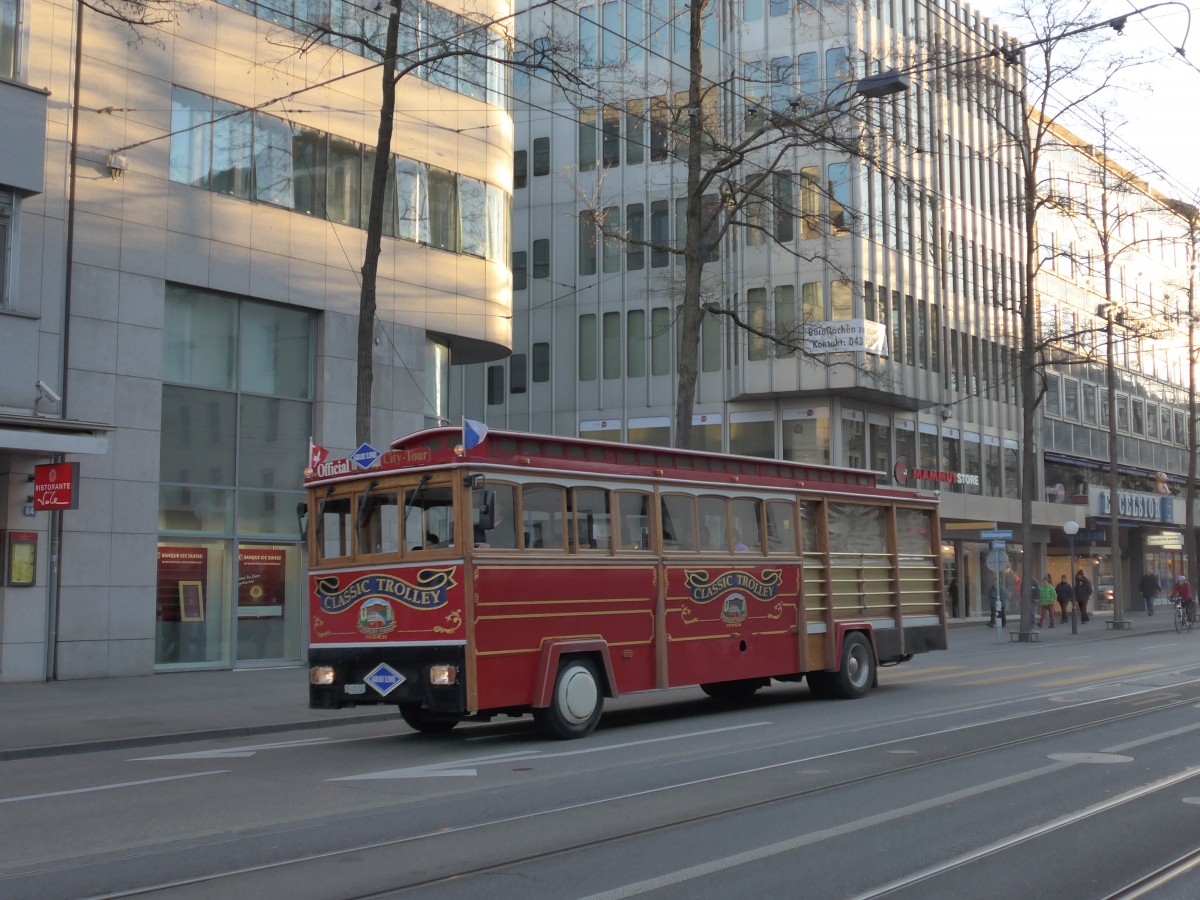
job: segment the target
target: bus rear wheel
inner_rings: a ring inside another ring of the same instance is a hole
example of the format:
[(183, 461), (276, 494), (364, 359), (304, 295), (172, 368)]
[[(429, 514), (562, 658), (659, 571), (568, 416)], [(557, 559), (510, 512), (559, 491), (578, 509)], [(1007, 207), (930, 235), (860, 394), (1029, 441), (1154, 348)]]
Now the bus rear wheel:
[(450, 731), (459, 723), (460, 719), (456, 717), (439, 716), (431, 713), (417, 704), (404, 704), (399, 707), (400, 715), (406, 723), (416, 731), (429, 734), (438, 734)]
[(739, 680), (701, 684), (700, 688), (707, 696), (720, 703), (730, 704), (749, 700), (765, 683), (760, 679)]
[(603, 690), (595, 665), (590, 659), (584, 658), (566, 659), (560, 664), (549, 706), (532, 710), (535, 721), (544, 734), (555, 739), (569, 739), (583, 737), (595, 729), (603, 710)]
[(830, 674), (830, 686), (832, 695), (841, 699), (857, 699), (863, 697), (875, 682), (876, 662), (869, 642), (861, 633), (853, 632), (846, 635), (843, 644), (841, 665), (838, 671)]

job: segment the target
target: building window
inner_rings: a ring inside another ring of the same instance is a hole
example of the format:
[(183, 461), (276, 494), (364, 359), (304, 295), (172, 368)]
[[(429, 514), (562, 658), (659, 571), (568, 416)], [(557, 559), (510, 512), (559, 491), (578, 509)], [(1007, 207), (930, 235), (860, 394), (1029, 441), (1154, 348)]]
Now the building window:
[(794, 210), (793, 185), (791, 173), (783, 172), (773, 175), (774, 191), (774, 232), (775, 240), (780, 243), (787, 243), (793, 240), (795, 215)]
[[(158, 593), (156, 663), (167, 666), (213, 663), (228, 664), (235, 652), (238, 659), (299, 658), (304, 595), (294, 511), (304, 492), (290, 489), (306, 462), (304, 449), (312, 432), (312, 393), (315, 345), (311, 312), (172, 285), (167, 285), (163, 333), (163, 387), (160, 456)], [(258, 586), (262, 591), (228, 591), (230, 585)]]
[(751, 361), (761, 361), (767, 359), (768, 353), (768, 339), (763, 336), (769, 328), (766, 287), (751, 288), (746, 291), (747, 305), (747, 320), (751, 330), (747, 335), (747, 359)]
[(616, 379), (621, 377), (621, 314), (617, 312), (607, 312), (602, 315), (602, 363), (604, 379)]
[(17, 58), (16, 50), (18, 30), (17, 16), (18, 2), (5, 2), (0, 7), (0, 77), (15, 79)]
[(527, 251), (514, 251), (512, 255), (512, 286), (514, 291), (527, 289), (527, 278), (528, 274), (527, 265)]
[(596, 316), (592, 314), (585, 314), (580, 316), (578, 327), (578, 380), (583, 381), (595, 381), (597, 374), (597, 329)]
[(625, 130), (626, 136), (626, 164), (634, 165), (643, 163), (646, 138), (646, 128), (645, 115), (646, 103), (644, 99), (627, 101), (626, 108)]
[(669, 307), (654, 307), (651, 311), (651, 375), (665, 375), (670, 373), (670, 362), (672, 322)]
[(536, 383), (542, 383), (550, 381), (550, 346), (548, 342), (535, 342), (532, 347), (532, 360), (531, 369), (532, 381)]
[(595, 168), (597, 163), (597, 116), (595, 108), (586, 108), (579, 111), (578, 138), (578, 167), (581, 172), (589, 171)]
[(669, 266), (670, 259), (669, 203), (665, 200), (651, 201), (651, 227), (650, 231), (651, 251), (651, 268), (659, 268)]
[(10, 283), (13, 255), (12, 246), (15, 229), (16, 200), (14, 192), (6, 189), (0, 189), (0, 308), (10, 306)]
[(501, 405), (504, 401), (504, 368), (500, 365), (487, 366), (487, 382), (486, 389), (488, 405)]
[(644, 376), (646, 368), (646, 316), (644, 310), (632, 310), (627, 313), (626, 329), (626, 375), (631, 378)]
[(514, 152), (514, 159), (513, 186), (515, 190), (527, 187), (528, 177), (528, 151), (524, 150), (518, 150)]
[(620, 211), (620, 207), (614, 206), (603, 209), (602, 262), (602, 272), (607, 273), (619, 272), (621, 268), (621, 253), (622, 245)]
[(548, 175), (550, 170), (550, 141), (548, 137), (540, 137), (533, 140), (533, 176), (539, 176)]
[(532, 278), (537, 279), (548, 278), (550, 273), (550, 239), (534, 239), (532, 247)]
[(595, 213), (590, 210), (583, 210), (578, 217), (578, 275), (595, 275), (597, 270), (597, 226)]
[(646, 240), (645, 229), (645, 218), (644, 203), (629, 204), (626, 208), (626, 227), (628, 239), (626, 243), (626, 265), (628, 270), (635, 271), (643, 269), (645, 262), (645, 246), (642, 242)]
[[(619, 106), (607, 105), (603, 107), (602, 122), (602, 163), (605, 168), (616, 167), (620, 165), (621, 132), (621, 110)], [(605, 5), (607, 6), (618, 6), (615, 2)]]
[(522, 394), (527, 392), (527, 358), (525, 354), (513, 354), (510, 358), (509, 364), (510, 376), (510, 393), (515, 394)]
[(1045, 377), (1045, 383), (1046, 389), (1045, 400), (1046, 414), (1058, 417), (1062, 414), (1060, 389), (1061, 381), (1060, 376), (1053, 374), (1047, 374)]

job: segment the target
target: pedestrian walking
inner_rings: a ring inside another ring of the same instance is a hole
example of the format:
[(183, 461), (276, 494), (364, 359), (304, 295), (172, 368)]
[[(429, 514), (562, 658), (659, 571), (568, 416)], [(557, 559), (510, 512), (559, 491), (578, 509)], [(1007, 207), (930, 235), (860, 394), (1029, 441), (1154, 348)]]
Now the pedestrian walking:
[(1139, 583), (1139, 589), (1145, 604), (1148, 615), (1152, 616), (1154, 613), (1154, 604), (1160, 593), (1160, 587), (1158, 578), (1152, 572), (1147, 572), (1142, 577)]
[(1048, 573), (1038, 589), (1039, 607), (1038, 628), (1042, 627), (1048, 617), (1050, 629), (1055, 627), (1055, 618), (1053, 607), (1057, 596), (1051, 577)]
[(959, 615), (959, 591), (956, 577), (952, 577), (950, 582), (946, 589), (948, 604), (950, 608), (952, 617), (957, 618)]
[(1087, 623), (1090, 619), (1087, 609), (1088, 602), (1093, 592), (1093, 587), (1091, 582), (1084, 573), (1083, 569), (1079, 569), (1076, 574), (1075, 579), (1075, 599), (1080, 615), (1080, 622)]
[(1072, 586), (1069, 582), (1066, 574), (1061, 576), (1060, 582), (1055, 587), (1056, 597), (1061, 610), (1061, 621), (1064, 625), (1067, 621), (1067, 609), (1074, 600), (1074, 590)]
[(1179, 575), (1170, 595), (1170, 599), (1182, 603), (1189, 622), (1195, 622), (1195, 600), (1191, 586), (1184, 575)]

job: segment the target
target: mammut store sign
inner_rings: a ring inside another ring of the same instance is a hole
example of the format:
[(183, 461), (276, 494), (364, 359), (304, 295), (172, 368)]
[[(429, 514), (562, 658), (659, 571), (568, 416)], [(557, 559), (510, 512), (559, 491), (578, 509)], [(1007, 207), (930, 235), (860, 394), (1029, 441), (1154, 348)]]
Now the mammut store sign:
[(51, 510), (74, 509), (78, 508), (79, 480), (79, 463), (59, 463), (55, 464), (36, 465), (34, 469), (33, 502), (35, 510)]
[(955, 484), (971, 486), (980, 486), (980, 476), (976, 474), (916, 468), (910, 470), (904, 463), (900, 462), (894, 468), (894, 474), (897, 482), (902, 485), (907, 483), (910, 479), (915, 482), (930, 482), (940, 484)]
[[(1173, 500), (1171, 496), (1146, 493), (1120, 491), (1118, 495), (1118, 518), (1136, 519), (1170, 523), (1174, 523)], [(1100, 515), (1111, 515), (1110, 492), (1104, 491), (1099, 494), (1098, 503)]]

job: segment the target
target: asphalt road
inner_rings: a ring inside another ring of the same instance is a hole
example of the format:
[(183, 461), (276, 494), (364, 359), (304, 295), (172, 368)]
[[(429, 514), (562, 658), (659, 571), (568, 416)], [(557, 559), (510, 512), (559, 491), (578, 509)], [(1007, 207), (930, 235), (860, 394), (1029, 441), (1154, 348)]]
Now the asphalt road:
[(952, 648), (881, 673), (880, 688), (861, 701), (814, 701), (804, 685), (775, 685), (737, 709), (717, 707), (695, 688), (623, 698), (611, 705), (596, 733), (580, 742), (548, 742), (537, 736), (528, 718), (462, 726), (447, 736), (425, 736), (388, 723), (4, 762), (0, 770), (0, 896), (8, 900), (127, 896), (308, 898), (405, 897), (458, 898), (776, 897), (1071, 898), (1200, 896), (1195, 854), (1200, 838), (1200, 634), (1159, 633), (1041, 645), (995, 644), (979, 630), (952, 636)]

